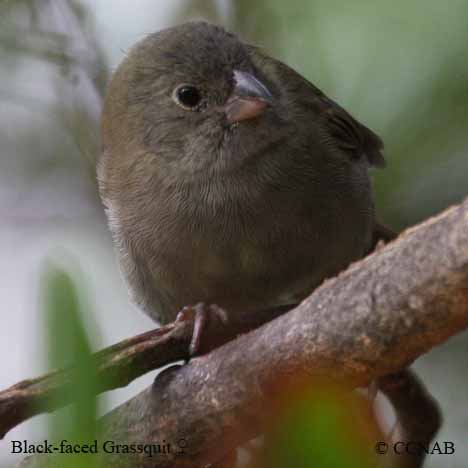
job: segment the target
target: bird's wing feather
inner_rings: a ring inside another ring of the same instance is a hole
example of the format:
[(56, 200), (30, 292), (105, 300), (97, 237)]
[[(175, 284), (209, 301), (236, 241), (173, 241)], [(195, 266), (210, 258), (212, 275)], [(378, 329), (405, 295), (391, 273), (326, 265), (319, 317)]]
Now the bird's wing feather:
[(383, 146), (382, 140), (372, 131), (368, 128), (360, 123), (339, 105), (324, 95), (319, 97), (323, 103), (323, 116), (325, 125), (330, 134), (336, 142), (337, 146), (344, 151), (349, 152), (353, 157), (357, 158), (365, 156), (370, 164), (374, 166), (382, 167), (386, 164), (382, 154)]
[(371, 166), (385, 167), (385, 161), (382, 154), (383, 142), (375, 133), (352, 117), (351, 115), (308, 80), (286, 64), (266, 55), (258, 47), (250, 46), (254, 59), (259, 60), (262, 68), (272, 67), (276, 74), (278, 82), (285, 88), (290, 87), (295, 96), (299, 95), (304, 96), (308, 94), (306, 100), (316, 113), (313, 117), (322, 118), (321, 124), (338, 147), (354, 158), (365, 157)]
[(385, 243), (389, 243), (398, 237), (398, 233), (384, 225), (376, 221), (374, 225), (372, 236), (371, 246), (367, 254), (368, 254), (375, 250), (379, 242), (382, 241)]

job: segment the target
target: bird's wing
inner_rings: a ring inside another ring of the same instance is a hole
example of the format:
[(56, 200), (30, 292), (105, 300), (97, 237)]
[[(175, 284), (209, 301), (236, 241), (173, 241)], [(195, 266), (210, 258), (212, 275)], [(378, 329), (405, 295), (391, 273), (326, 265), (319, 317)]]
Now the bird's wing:
[(318, 119), (322, 118), (321, 124), (325, 129), (331, 139), (335, 142), (336, 146), (343, 150), (353, 158), (365, 157), (371, 166), (383, 167), (386, 163), (382, 154), (383, 142), (375, 133), (352, 117), (348, 112), (327, 96), (311, 82), (284, 63), (266, 55), (258, 47), (250, 46), (253, 59), (259, 62), (259, 68), (273, 71), (273, 75), (277, 76), (278, 83), (287, 84), (286, 88), (290, 87), (295, 97), (309, 95), (305, 100), (313, 109), (314, 114)]
[(369, 163), (374, 166), (382, 167), (386, 164), (382, 154), (383, 146), (383, 142), (375, 133), (352, 117), (349, 113), (336, 103), (323, 94), (319, 97), (321, 104), (323, 122), (330, 135), (334, 140), (339, 148), (350, 154), (355, 158), (366, 157)]
[(374, 229), (373, 229), (371, 246), (367, 254), (368, 254), (375, 250), (379, 242), (382, 241), (387, 244), (397, 238), (398, 233), (394, 231), (386, 226), (376, 221), (374, 225)]

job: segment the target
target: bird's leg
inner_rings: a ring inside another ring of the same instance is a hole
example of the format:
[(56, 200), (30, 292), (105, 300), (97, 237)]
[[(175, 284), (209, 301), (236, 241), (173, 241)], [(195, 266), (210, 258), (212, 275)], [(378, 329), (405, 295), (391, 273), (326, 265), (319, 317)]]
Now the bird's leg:
[(189, 358), (195, 356), (200, 351), (201, 343), (201, 339), (203, 332), (206, 328), (210, 319), (215, 318), (225, 325), (228, 325), (228, 316), (225, 310), (215, 304), (206, 304), (201, 302), (191, 306), (186, 306), (177, 314), (176, 321), (194, 320), (194, 326), (191, 341), (189, 347)]

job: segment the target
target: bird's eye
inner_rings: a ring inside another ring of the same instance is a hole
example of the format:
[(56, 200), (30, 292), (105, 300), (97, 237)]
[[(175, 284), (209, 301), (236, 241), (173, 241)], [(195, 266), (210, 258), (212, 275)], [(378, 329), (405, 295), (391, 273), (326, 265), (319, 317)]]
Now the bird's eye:
[(174, 90), (173, 97), (174, 101), (181, 107), (187, 110), (196, 110), (200, 103), (202, 98), (200, 91), (195, 87), (191, 85), (181, 85)]

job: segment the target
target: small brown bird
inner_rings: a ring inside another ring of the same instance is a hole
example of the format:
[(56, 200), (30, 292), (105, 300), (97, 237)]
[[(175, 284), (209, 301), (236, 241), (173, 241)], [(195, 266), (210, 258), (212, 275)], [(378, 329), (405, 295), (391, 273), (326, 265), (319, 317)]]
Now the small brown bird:
[(376, 228), (372, 190), (368, 171), (370, 166), (383, 166), (381, 139), (291, 68), (221, 28), (204, 22), (185, 24), (150, 35), (133, 48), (114, 74), (106, 99), (102, 124), (103, 151), (98, 170), (100, 189), (123, 270), (134, 299), (151, 317), (163, 323), (173, 320), (183, 306), (200, 302), (217, 304), (231, 314), (262, 311), (298, 303), (325, 279), (336, 274), (371, 249)]

